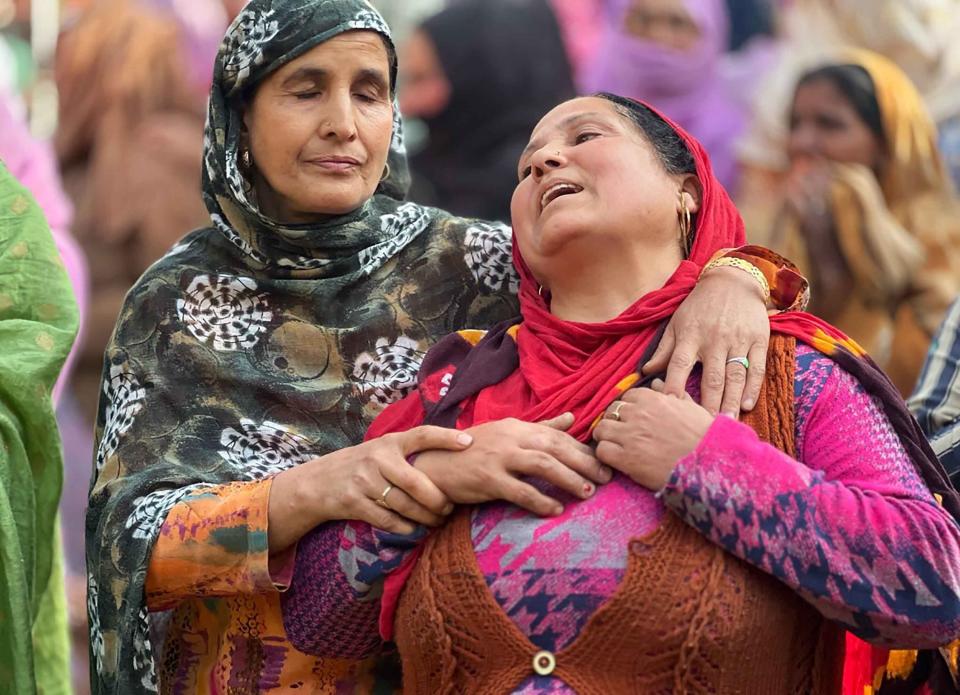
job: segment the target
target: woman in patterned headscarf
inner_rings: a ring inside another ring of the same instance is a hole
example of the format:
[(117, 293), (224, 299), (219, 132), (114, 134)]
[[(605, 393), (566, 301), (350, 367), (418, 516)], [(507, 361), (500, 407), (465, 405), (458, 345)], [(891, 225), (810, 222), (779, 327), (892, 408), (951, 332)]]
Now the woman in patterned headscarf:
[[(396, 64), (387, 26), (363, 0), (252, 0), (229, 29), (216, 63), (206, 134), (203, 194), (213, 225), (189, 234), (139, 280), (127, 298), (105, 359), (96, 462), (87, 523), (93, 692), (258, 692), (301, 687), (310, 692), (371, 691), (384, 673), (368, 662), (316, 658), (298, 651), (286, 640), (278, 594), (289, 583), (295, 546), (305, 532), (332, 519), (358, 519), (391, 531), (410, 531), (413, 522), (437, 524), (450, 505), (436, 487), (405, 460), (423, 450), (470, 449), (454, 430), (427, 428), (359, 444), (374, 415), (413, 386), (421, 357), (436, 340), (455, 329), (499, 321), (517, 310), (508, 228), (402, 202), (408, 178), (398, 112), (393, 104)], [(743, 368), (727, 366), (730, 386), (724, 391), (725, 359), (748, 354), (762, 368), (767, 316), (750, 277), (734, 268), (713, 270), (657, 359), (680, 385), (701, 354), (714, 408), (737, 409), (745, 388)], [(597, 476), (598, 466), (569, 435), (541, 424), (515, 422), (497, 442), (552, 469), (573, 468), (575, 477)], [(148, 615), (172, 608), (162, 655), (156, 656)], [(748, 384), (744, 406), (757, 398)]]

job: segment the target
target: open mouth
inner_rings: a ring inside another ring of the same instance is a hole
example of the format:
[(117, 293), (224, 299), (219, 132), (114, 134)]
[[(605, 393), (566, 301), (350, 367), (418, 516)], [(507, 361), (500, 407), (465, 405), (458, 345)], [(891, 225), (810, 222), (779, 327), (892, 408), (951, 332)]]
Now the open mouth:
[(540, 204), (541, 212), (553, 201), (563, 196), (575, 194), (582, 191), (584, 187), (568, 182), (559, 182), (552, 185), (544, 191), (541, 197)]

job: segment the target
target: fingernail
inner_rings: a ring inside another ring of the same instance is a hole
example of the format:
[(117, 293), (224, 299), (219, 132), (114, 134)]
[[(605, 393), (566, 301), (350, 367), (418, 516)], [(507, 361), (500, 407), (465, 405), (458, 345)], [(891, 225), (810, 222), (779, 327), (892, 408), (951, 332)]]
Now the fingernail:
[(754, 401), (748, 398), (743, 400), (742, 404), (742, 408), (745, 410), (749, 410), (753, 408), (754, 406)]
[(563, 506), (558, 504), (552, 508), (551, 515), (554, 516), (559, 516), (563, 513), (564, 509)]
[(613, 471), (610, 467), (606, 466), (602, 466), (601, 471), (602, 477), (607, 481), (611, 480), (613, 476)]
[(736, 413), (729, 411), (725, 411), (721, 413), (721, 414), (732, 419), (736, 419), (737, 417)]
[(465, 446), (472, 444), (473, 440), (472, 436), (466, 433), (460, 433), (457, 437), (457, 442)]
[(442, 514), (446, 516), (447, 515), (451, 514), (454, 509), (454, 505), (452, 504), (447, 504), (443, 509)]
[(588, 497), (592, 495), (595, 489), (593, 485), (587, 482), (583, 487), (584, 497)]

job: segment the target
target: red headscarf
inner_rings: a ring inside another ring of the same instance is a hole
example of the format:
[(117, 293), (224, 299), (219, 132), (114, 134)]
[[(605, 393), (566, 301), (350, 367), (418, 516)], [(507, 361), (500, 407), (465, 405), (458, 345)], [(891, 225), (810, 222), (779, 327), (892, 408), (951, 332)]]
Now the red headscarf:
[(569, 411), (576, 415), (576, 423), (570, 433), (582, 441), (588, 440), (592, 423), (624, 388), (616, 388), (635, 373), (637, 365), (664, 321), (668, 320), (694, 287), (703, 266), (721, 249), (740, 246), (745, 243), (744, 224), (727, 193), (714, 176), (708, 156), (699, 143), (666, 117), (658, 113), (680, 136), (692, 154), (702, 189), (702, 201), (696, 219), (694, 240), (689, 259), (682, 261), (664, 286), (640, 298), (616, 318), (602, 323), (581, 323), (563, 320), (551, 314), (545, 297), (539, 295), (537, 283), (522, 257), (518, 245), (514, 239), (514, 262), (521, 278), (519, 294), (523, 321), (517, 334), (520, 368), (512, 377), (478, 394), (469, 423), (461, 421), (462, 427), (511, 416), (528, 421), (541, 421)]

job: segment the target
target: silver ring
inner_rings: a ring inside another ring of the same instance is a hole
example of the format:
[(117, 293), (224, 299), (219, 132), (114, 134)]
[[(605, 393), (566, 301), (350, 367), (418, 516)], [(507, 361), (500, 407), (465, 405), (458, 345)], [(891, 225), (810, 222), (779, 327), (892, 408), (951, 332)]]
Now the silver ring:
[(612, 410), (609, 414), (610, 419), (621, 421), (620, 411), (624, 404), (624, 401), (617, 401), (614, 405)]
[(376, 504), (384, 508), (392, 511), (392, 507), (386, 502), (387, 495), (391, 492), (394, 487), (391, 483), (384, 490), (380, 497), (374, 501)]
[(747, 370), (749, 370), (750, 364), (748, 357), (735, 357), (727, 360), (726, 363), (729, 364), (738, 364), (742, 366)]

